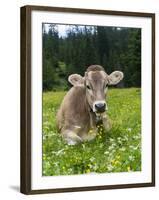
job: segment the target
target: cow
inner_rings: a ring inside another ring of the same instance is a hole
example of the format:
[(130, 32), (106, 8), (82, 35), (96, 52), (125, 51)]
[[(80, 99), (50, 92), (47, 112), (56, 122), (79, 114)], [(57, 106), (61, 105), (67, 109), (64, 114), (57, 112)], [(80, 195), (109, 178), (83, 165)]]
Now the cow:
[(105, 71), (103, 67), (99, 65), (92, 65), (87, 68), (84, 77), (78, 74), (73, 74), (68, 77), (68, 80), (73, 86), (67, 93), (65, 96), (57, 113), (56, 119), (57, 121), (57, 126), (65, 141), (70, 145), (74, 145), (85, 141), (89, 141), (95, 138), (98, 132), (97, 123), (99, 120), (103, 125), (104, 128), (107, 132), (111, 127), (111, 123), (106, 113), (108, 109), (106, 99), (109, 84), (110, 85), (116, 85), (122, 80), (124, 75), (121, 71), (115, 71), (108, 75)]

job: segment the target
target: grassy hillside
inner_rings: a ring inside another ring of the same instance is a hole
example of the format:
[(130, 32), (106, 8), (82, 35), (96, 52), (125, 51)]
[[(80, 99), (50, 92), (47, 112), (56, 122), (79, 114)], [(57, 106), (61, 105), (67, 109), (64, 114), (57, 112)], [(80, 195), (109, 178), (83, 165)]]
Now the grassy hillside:
[(75, 146), (70, 146), (65, 143), (56, 129), (55, 116), (61, 102), (66, 92), (47, 92), (43, 94), (43, 176), (78, 174), (94, 172), (99, 173), (112, 172), (116, 172), (137, 171), (141, 170), (141, 96), (140, 89), (134, 88), (130, 89), (109, 89), (108, 94), (108, 113), (113, 123), (112, 129), (106, 134), (102, 129), (96, 138), (96, 139), (90, 142), (86, 142)]

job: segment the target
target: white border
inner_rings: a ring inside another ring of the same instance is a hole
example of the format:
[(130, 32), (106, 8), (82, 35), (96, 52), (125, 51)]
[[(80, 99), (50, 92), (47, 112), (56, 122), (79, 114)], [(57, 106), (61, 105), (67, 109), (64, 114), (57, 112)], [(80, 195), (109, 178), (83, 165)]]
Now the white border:
[[(31, 35), (32, 41), (32, 47), (31, 51), (32, 63), (31, 62), (32, 70), (32, 75), (31, 79), (32, 83), (32, 101), (32, 124), (31, 130), (32, 136), (31, 138), (32, 142), (31, 162), (32, 164), (31, 168), (32, 174), (31, 180), (32, 184), (31, 187), (33, 190), (38, 189), (53, 189), (57, 188), (80, 187), (88, 186), (111, 185), (124, 184), (143, 183), (147, 183), (151, 182), (151, 134), (151, 62), (151, 19), (149, 18), (118, 16), (106, 15), (86, 14), (54, 12), (36, 11), (32, 11), (32, 31)], [(90, 25), (116, 26), (119, 27), (129, 27), (142, 28), (142, 172), (115, 173), (96, 174), (86, 175), (59, 176), (46, 177), (42, 177), (42, 22), (49, 23), (75, 24)]]

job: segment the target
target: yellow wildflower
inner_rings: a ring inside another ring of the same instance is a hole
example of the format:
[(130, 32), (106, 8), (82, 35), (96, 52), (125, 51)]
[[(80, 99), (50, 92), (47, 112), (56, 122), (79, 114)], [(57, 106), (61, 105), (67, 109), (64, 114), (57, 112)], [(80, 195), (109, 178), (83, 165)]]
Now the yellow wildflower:
[(128, 173), (130, 170), (130, 166), (128, 166), (127, 169)]
[(114, 164), (115, 162), (115, 160), (112, 160), (111, 163)]
[(117, 159), (114, 163), (114, 165), (120, 164), (119, 163), (119, 161)]
[(120, 159), (120, 155), (119, 155), (115, 157), (118, 159)]

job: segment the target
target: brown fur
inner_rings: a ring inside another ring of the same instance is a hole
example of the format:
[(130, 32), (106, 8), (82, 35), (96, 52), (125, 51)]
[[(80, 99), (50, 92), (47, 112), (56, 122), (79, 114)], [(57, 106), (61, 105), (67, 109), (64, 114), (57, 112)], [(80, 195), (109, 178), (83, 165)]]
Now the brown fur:
[[(96, 136), (97, 132), (96, 121), (97, 115), (93, 109), (93, 103), (97, 101), (101, 100), (105, 101), (106, 94), (105, 87), (108, 83), (109, 76), (105, 72), (103, 67), (98, 65), (93, 65), (87, 68), (84, 78), (76, 74), (69, 76), (69, 80), (74, 86), (68, 92), (64, 98), (57, 114), (57, 125), (62, 135), (68, 144), (76, 144), (83, 141), (92, 139)], [(106, 129), (110, 129), (110, 123), (108, 118), (105, 112), (100, 115), (103, 122), (103, 124)], [(114, 74), (112, 78), (110, 75), (110, 79), (114, 80)], [(86, 88), (88, 84), (91, 89)], [(89, 133), (91, 129), (91, 134)]]
[(103, 67), (99, 65), (92, 65), (88, 67), (86, 71), (88, 72), (91, 71), (105, 71)]

